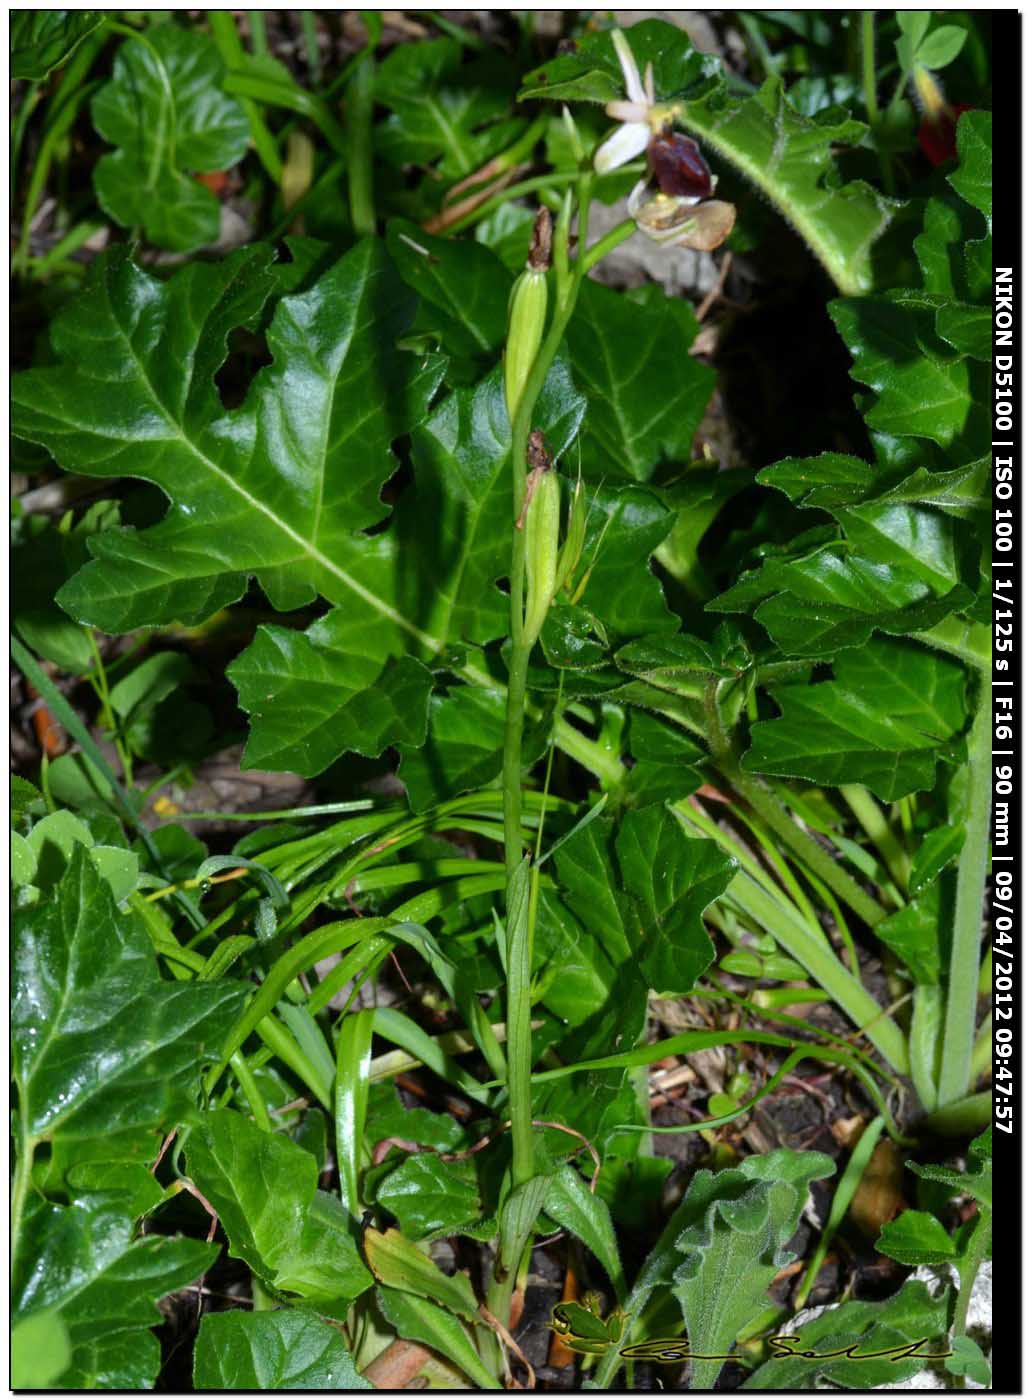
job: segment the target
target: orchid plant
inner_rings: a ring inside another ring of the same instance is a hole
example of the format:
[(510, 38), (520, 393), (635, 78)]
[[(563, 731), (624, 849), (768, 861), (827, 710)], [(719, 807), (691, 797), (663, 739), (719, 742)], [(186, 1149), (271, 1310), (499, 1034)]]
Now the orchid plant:
[[(57, 308), (47, 346), (11, 385), (18, 472), (43, 478), (23, 494), (15, 523), (15, 660), (43, 757), (14, 782), (14, 1378), (25, 1389), (175, 1389), (186, 1355), (196, 1389), (388, 1389), (413, 1379), (491, 1389), (529, 1384), (552, 1339), (555, 1372), (583, 1357), (600, 1389), (635, 1364), (691, 1364), (694, 1387), (844, 1384), (834, 1327), (866, 1344), (856, 1377), (868, 1387), (922, 1371), (923, 1358), (873, 1351), (922, 1338), (984, 1375), (966, 1337), (968, 1291), (991, 1243), (990, 1215), (950, 1231), (947, 1202), (903, 1214), (881, 1237), (893, 1261), (957, 1258), (962, 1297), (909, 1280), (880, 1302), (853, 1301), (810, 1323), (814, 1355), (768, 1352), (792, 1321), (783, 1283), (803, 1302), (877, 1146), (902, 1165), (922, 1151), (913, 1133), (971, 1139), (990, 1112), (980, 913), (987, 866), (989, 747), (983, 301), (990, 269), (989, 116), (961, 113), (957, 165), (924, 172), (918, 203), (900, 204), (903, 168), (864, 95), (854, 116), (769, 73), (751, 92), (664, 22), (585, 31), (525, 77), (449, 13), (423, 12), (430, 38), (404, 43), (394, 14), (321, 15), (351, 57), (333, 74), (324, 29), (303, 20), (286, 66), (272, 52), (293, 12), (85, 12), (16, 16), (19, 315)], [(850, 352), (859, 413), (842, 362), (827, 385), (836, 417), (783, 424), (789, 455), (760, 471), (720, 461), (707, 412), (719, 375), (688, 299), (651, 284), (622, 294), (589, 275), (638, 230), (660, 248), (718, 249), (739, 226), (756, 266), (776, 208), (823, 267), (801, 296), (835, 285), (816, 345)], [(848, 1166), (830, 1132), (812, 1149), (750, 1153), (752, 1128), (810, 1060), (826, 1072), (817, 1102), (846, 1105)], [(901, 90), (953, 49), (953, 39), (902, 11)], [(812, 1190), (834, 1201), (809, 1261), (790, 1256)], [(550, 1309), (522, 1308), (542, 1248), (565, 1269)], [(702, 1135), (676, 1206), (662, 1134)], [(992, 1142), (976, 1137), (969, 1193), (988, 1208)], [(242, 246), (213, 246), (244, 208), (256, 225)], [(248, 797), (211, 811), (197, 792), (225, 791), (225, 771)], [(721, 1053), (724, 1081), (697, 1080), (693, 1055)], [(626, 202), (624, 219), (596, 238), (598, 202)], [(932, 1161), (921, 1176), (948, 1187), (959, 1175)], [(169, 1288), (176, 1324), (155, 1335)]]

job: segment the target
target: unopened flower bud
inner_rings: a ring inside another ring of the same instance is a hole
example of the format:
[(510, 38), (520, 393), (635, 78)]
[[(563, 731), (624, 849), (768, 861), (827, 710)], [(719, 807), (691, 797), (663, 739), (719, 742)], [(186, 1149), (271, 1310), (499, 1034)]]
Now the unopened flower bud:
[(525, 527), (526, 603), (524, 627), (525, 640), (532, 643), (539, 634), (557, 589), (560, 522), (560, 488), (556, 473), (548, 468), (535, 479), (533, 494), (526, 510)]
[(543, 207), (537, 216), (527, 266), (514, 283), (509, 302), (507, 342), (504, 365), (504, 381), (506, 404), (511, 424), (515, 418), (526, 383), (541, 345), (545, 327), (548, 294), (547, 273), (550, 264), (552, 237), (551, 214)]

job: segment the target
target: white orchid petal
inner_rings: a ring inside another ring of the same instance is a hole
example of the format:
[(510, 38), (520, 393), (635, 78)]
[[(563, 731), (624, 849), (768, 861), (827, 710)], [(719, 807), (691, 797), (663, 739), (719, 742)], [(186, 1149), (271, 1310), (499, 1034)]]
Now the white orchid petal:
[(616, 100), (608, 103), (605, 109), (607, 115), (617, 121), (635, 123), (648, 122), (649, 109), (646, 105), (622, 100)]
[(621, 30), (615, 28), (612, 32), (612, 39), (623, 73), (627, 95), (631, 101), (645, 103), (646, 97), (635, 58), (626, 38)]
[(630, 217), (635, 218), (649, 191), (648, 178), (644, 178), (637, 183), (628, 196), (627, 205), (627, 211)]
[(600, 174), (607, 173), (633, 160), (645, 151), (651, 138), (647, 123), (624, 123), (600, 146), (596, 153), (594, 163), (595, 170)]

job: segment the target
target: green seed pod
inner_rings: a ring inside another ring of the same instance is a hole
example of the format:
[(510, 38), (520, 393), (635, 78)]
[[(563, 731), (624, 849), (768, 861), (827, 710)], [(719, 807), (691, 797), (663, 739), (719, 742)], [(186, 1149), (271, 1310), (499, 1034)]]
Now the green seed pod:
[(560, 525), (560, 489), (556, 473), (550, 470), (542, 473), (537, 480), (526, 513), (525, 528), (526, 602), (524, 629), (526, 641), (533, 642), (539, 634), (556, 591)]
[(528, 267), (515, 282), (510, 298), (507, 340), (504, 368), (505, 395), (509, 418), (513, 422), (529, 375), (542, 342), (547, 308), (547, 276), (545, 271)]

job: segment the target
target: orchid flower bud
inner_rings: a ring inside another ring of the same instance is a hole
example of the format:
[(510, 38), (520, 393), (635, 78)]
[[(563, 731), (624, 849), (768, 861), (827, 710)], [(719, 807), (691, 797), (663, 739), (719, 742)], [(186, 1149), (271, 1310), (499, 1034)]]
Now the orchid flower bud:
[(541, 345), (545, 327), (548, 293), (547, 274), (550, 263), (552, 236), (552, 226), (550, 212), (544, 208), (538, 213), (526, 268), (514, 283), (509, 300), (507, 341), (504, 364), (504, 384), (507, 409), (511, 424), (515, 418), (527, 381)]
[(551, 468), (542, 471), (535, 481), (533, 493), (526, 510), (525, 527), (526, 603), (524, 627), (525, 642), (532, 643), (537, 638), (556, 592), (558, 583), (560, 516), (560, 488), (556, 473)]

